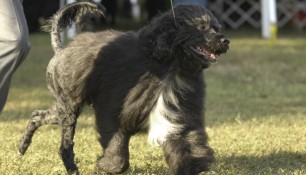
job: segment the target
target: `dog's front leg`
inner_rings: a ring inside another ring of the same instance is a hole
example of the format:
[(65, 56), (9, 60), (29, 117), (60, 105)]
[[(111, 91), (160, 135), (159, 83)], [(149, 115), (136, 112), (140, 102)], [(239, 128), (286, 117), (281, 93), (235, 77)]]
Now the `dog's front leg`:
[(167, 140), (163, 144), (163, 149), (166, 160), (169, 166), (170, 172), (171, 175), (195, 175), (201, 172), (208, 170), (208, 166), (214, 161), (213, 151), (207, 144), (207, 137), (205, 132), (203, 128), (192, 130), (188, 130), (180, 135), (173, 135), (169, 136)]
[(104, 152), (103, 156), (98, 160), (97, 165), (98, 171), (100, 171), (110, 173), (122, 173), (128, 169), (129, 167), (129, 151), (128, 144), (129, 146), (130, 135), (124, 131), (119, 129), (119, 131), (112, 133), (101, 133), (101, 139), (100, 141), (102, 146), (104, 150), (103, 152)]

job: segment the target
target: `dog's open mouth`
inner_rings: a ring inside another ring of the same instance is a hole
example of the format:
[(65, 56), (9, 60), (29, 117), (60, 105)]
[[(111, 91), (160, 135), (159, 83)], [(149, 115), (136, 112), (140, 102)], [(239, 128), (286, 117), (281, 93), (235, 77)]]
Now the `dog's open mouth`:
[(217, 62), (217, 58), (221, 55), (219, 53), (215, 53), (211, 51), (209, 51), (209, 50), (199, 46), (190, 46), (191, 51), (195, 53), (196, 54), (196, 58), (201, 59), (202, 61), (206, 61), (213, 62), (211, 63)]
[(222, 44), (215, 48), (218, 48), (216, 49), (211, 49), (216, 47), (212, 47), (211, 47), (196, 45), (188, 46), (187, 49), (185, 49), (186, 52), (201, 63), (210, 65), (212, 63), (216, 63), (220, 55), (226, 53), (229, 48), (227, 44)]

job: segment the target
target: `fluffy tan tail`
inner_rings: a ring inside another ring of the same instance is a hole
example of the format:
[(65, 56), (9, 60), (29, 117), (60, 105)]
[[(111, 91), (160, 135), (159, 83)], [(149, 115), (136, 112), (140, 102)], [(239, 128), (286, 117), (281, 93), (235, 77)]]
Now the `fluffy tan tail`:
[(106, 10), (105, 9), (102, 5), (95, 3), (91, 1), (81, 1), (73, 3), (67, 5), (62, 9), (57, 12), (47, 23), (42, 29), (45, 31), (50, 32), (51, 36), (51, 44), (55, 53), (63, 48), (63, 44), (61, 40), (60, 33), (61, 32), (65, 30), (67, 28), (71, 27), (71, 26), (74, 22), (76, 26), (76, 28), (81, 28), (80, 26), (84, 20), (88, 19), (88, 17), (99, 16), (103, 15), (104, 16)]

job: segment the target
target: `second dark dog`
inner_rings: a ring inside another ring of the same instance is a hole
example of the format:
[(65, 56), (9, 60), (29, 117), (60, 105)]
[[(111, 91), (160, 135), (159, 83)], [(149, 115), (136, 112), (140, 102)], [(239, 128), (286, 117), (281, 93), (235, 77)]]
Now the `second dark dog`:
[(207, 136), (204, 125), (204, 106), (205, 86), (203, 74), (203, 69), (207, 68), (216, 61), (219, 56), (228, 50), (229, 40), (223, 35), (219, 33), (220, 25), (211, 12), (199, 5), (180, 5), (174, 8), (175, 19), (171, 11), (156, 18), (148, 25), (136, 32), (128, 32), (106, 31), (95, 33), (86, 32), (77, 35), (74, 41), (64, 48), (60, 40), (59, 31), (68, 26), (73, 22), (78, 26), (88, 14), (104, 12), (104, 8), (91, 2), (82, 1), (67, 6), (56, 14), (51, 21), (51, 32), (52, 44), (55, 54), (48, 65), (46, 77), (49, 88), (56, 100), (53, 108), (34, 112), (20, 144), (19, 153), (24, 154), (30, 143), (35, 130), (42, 125), (49, 124), (60, 124), (62, 128), (62, 140), (60, 150), (60, 155), (68, 172), (78, 172), (76, 164), (74, 163), (73, 140), (77, 119), (85, 104), (93, 106), (96, 118), (96, 124), (104, 154), (97, 162), (97, 167), (101, 172), (118, 173), (126, 171), (129, 166), (129, 150), (128, 145), (131, 136), (143, 130), (147, 130), (150, 144), (162, 147), (171, 174), (193, 175), (207, 170), (209, 165), (214, 159), (213, 152), (207, 142)]

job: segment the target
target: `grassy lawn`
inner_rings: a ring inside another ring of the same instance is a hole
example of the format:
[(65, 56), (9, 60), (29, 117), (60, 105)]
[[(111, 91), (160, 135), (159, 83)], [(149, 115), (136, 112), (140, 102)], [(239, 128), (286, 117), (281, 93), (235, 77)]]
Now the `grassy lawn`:
[[(215, 151), (216, 161), (211, 167), (210, 171), (203, 174), (249, 175), (277, 174), (286, 175), (306, 175), (306, 34), (281, 35), (279, 39), (273, 44), (260, 38), (258, 33), (250, 33), (246, 31), (239, 34), (235, 32), (227, 32), (231, 39), (230, 51), (220, 59), (219, 63), (213, 66), (205, 72), (207, 84), (206, 115), (206, 124), (211, 146)], [(45, 68), (53, 53), (50, 44), (49, 34), (32, 34), (31, 39), (32, 49), (27, 59), (14, 75), (11, 89), (6, 107), (0, 116), (0, 174), (8, 174), (13, 175), (18, 174), (27, 175), (65, 174), (65, 169), (57, 153), (60, 142), (60, 126), (46, 126), (39, 129), (33, 138), (33, 142), (24, 157), (20, 157), (17, 152), (17, 146), (26, 126), (31, 113), (34, 109), (47, 109), (52, 103), (52, 98), (45, 85)], [(75, 146), (76, 160), (82, 174), (91, 174), (95, 166), (95, 161), (102, 152), (96, 139), (97, 135), (95, 131), (93, 113), (87, 108), (79, 119), (75, 139)], [(167, 169), (161, 149), (148, 145), (146, 135), (138, 135), (133, 137), (130, 144), (131, 158), (131, 166), (126, 174), (167, 174)]]

